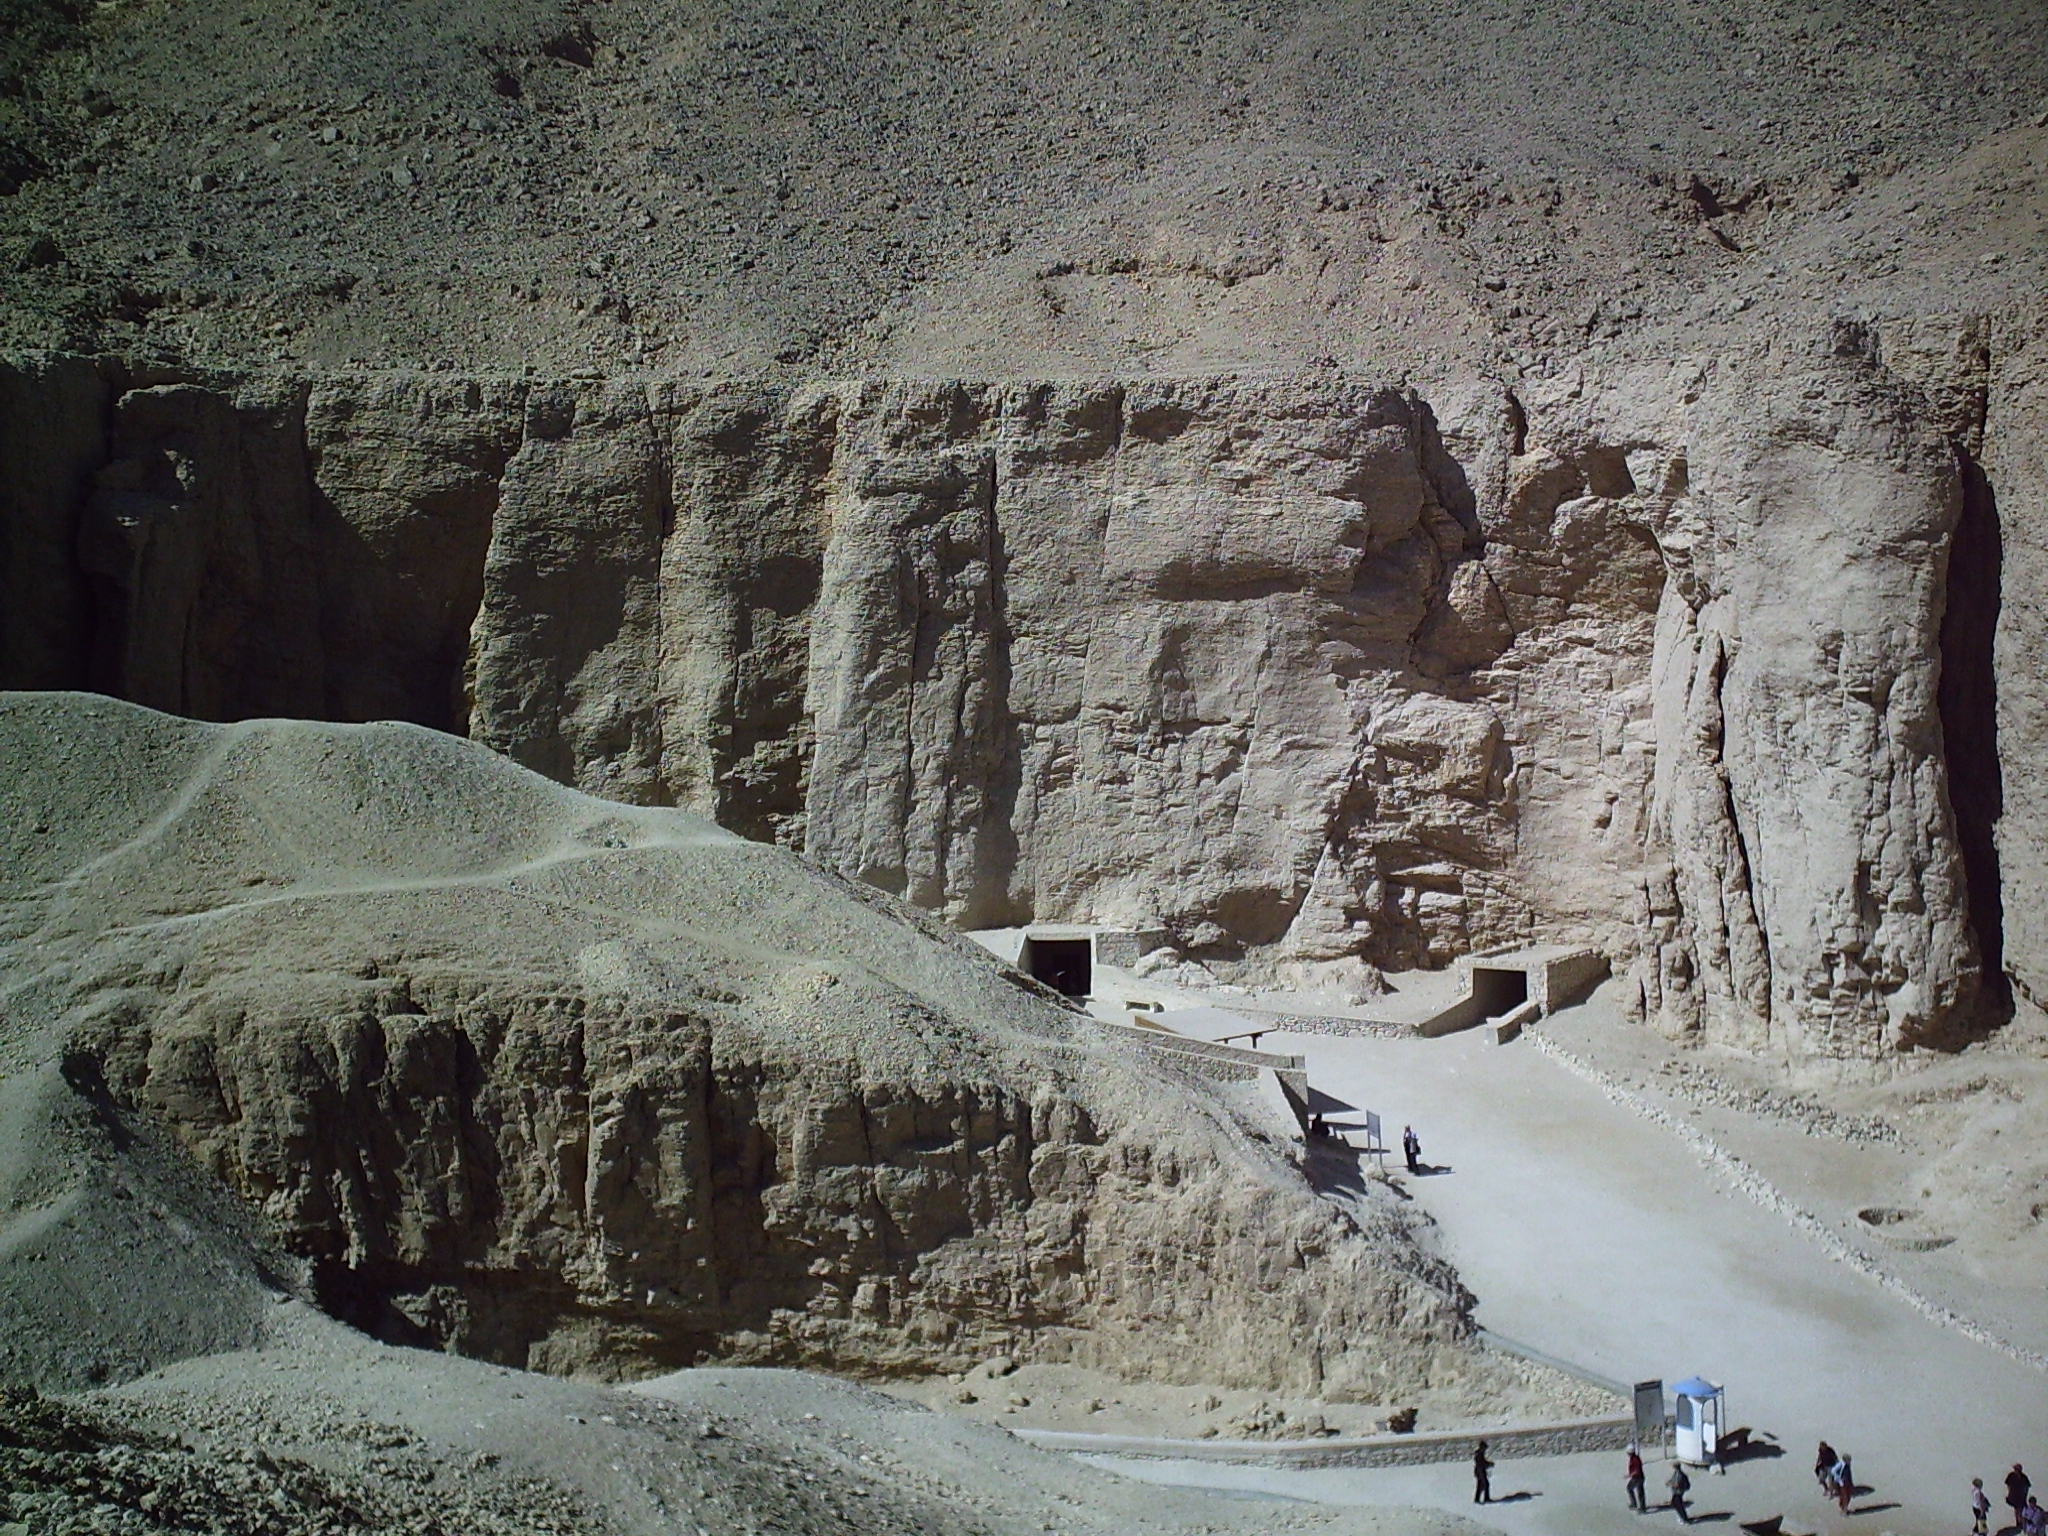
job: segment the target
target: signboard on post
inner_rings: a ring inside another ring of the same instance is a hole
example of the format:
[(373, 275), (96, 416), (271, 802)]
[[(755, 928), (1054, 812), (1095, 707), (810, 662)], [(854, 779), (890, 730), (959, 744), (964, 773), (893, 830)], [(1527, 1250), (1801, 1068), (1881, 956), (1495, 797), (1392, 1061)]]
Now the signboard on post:
[(1382, 1166), (1387, 1150), (1383, 1144), (1381, 1122), (1376, 1112), (1368, 1110), (1364, 1112), (1367, 1141), (1366, 1152), (1382, 1159)]
[(1666, 1417), (1664, 1391), (1661, 1378), (1636, 1383), (1633, 1390), (1634, 1404), (1635, 1438), (1640, 1448), (1647, 1451), (1654, 1447), (1661, 1454), (1664, 1445)]

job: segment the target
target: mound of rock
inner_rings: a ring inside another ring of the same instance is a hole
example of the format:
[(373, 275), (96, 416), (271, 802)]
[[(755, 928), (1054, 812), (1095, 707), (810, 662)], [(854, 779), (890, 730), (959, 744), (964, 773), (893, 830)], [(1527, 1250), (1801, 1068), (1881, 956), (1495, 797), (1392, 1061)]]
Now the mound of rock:
[[(1457, 1286), (1389, 1215), (1316, 1199), (1277, 1150), (1281, 1135), (1248, 1094), (1173, 1076), (979, 951), (876, 893), (682, 813), (587, 799), (460, 741), (412, 726), (201, 725), (82, 695), (12, 695), (0, 710), (5, 1058), (16, 1069), (4, 1129), (42, 1158), (0, 1178), (0, 1302), (8, 1309), (8, 1374), (55, 1381), (121, 1374), (262, 1330), (253, 1309), (298, 1265), (325, 1306), (383, 1336), (556, 1371), (624, 1377), (713, 1358), (876, 1374), (959, 1369), (1000, 1350), (1167, 1379), (1201, 1379), (1376, 1399), (1482, 1377)], [(82, 1361), (71, 1297), (125, 1278), (112, 1233), (135, 1252), (171, 1247), (187, 1261), (145, 1305), (92, 1310), (99, 1358)], [(189, 1159), (247, 1200), (268, 1229), (238, 1234), (177, 1179)], [(215, 1297), (212, 1330), (139, 1332), (200, 1295)]]

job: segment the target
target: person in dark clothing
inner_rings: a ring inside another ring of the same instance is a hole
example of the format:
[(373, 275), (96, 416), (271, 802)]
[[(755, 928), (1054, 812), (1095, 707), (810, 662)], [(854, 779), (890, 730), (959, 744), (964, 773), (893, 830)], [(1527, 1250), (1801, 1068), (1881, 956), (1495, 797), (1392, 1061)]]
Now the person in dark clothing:
[(1681, 1523), (1688, 1525), (1692, 1523), (1687, 1504), (1690, 1487), (1690, 1479), (1682, 1465), (1675, 1465), (1667, 1484), (1670, 1495), (1670, 1506), (1677, 1515)]
[(2020, 1463), (2015, 1463), (2005, 1478), (2006, 1502), (2013, 1513), (2013, 1525), (2017, 1527), (2032, 1487), (2031, 1482)]
[(1406, 1166), (1411, 1174), (1418, 1173), (1420, 1166), (1420, 1140), (1411, 1125), (1404, 1128), (1402, 1141)]
[(1837, 1454), (1828, 1442), (1823, 1441), (1819, 1443), (1814, 1464), (1814, 1474), (1817, 1484), (1825, 1495), (1833, 1496), (1833, 1470), (1837, 1460)]
[(1494, 1464), (1486, 1455), (1487, 1443), (1483, 1440), (1478, 1442), (1473, 1458), (1472, 1469), (1475, 1482), (1474, 1503), (1491, 1503), (1490, 1470)]
[(1633, 1512), (1646, 1512), (1646, 1478), (1644, 1464), (1638, 1447), (1630, 1445), (1627, 1456), (1627, 1469), (1625, 1485), (1629, 1506)]

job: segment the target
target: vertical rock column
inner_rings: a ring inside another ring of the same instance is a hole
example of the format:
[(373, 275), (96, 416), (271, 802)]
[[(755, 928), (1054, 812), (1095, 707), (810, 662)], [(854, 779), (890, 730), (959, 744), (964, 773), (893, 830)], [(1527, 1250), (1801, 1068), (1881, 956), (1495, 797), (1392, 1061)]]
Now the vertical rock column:
[(664, 704), (662, 776), (675, 801), (753, 839), (802, 845), (812, 737), (806, 706), (811, 627), (823, 566), (831, 470), (838, 443), (840, 399), (829, 386), (798, 393), (733, 382), (692, 397), (671, 386), (665, 393), (674, 516), (662, 549), (660, 671)]
[(1690, 490), (1658, 533), (1674, 571), (1656, 641), (1657, 831), (1672, 847), (1674, 895), (1693, 955), (1674, 967), (1667, 942), (1658, 956), (1666, 1018), (1734, 1044), (1825, 1056), (1868, 1057), (1943, 1038), (1974, 996), (1978, 977), (1945, 778), (1936, 690), (1947, 553), (1960, 502), (1952, 453), (1901, 390), (1860, 359), (1831, 361), (1799, 392), (1724, 378), (1692, 416)]
[(527, 399), (525, 439), (507, 466), (486, 560), (470, 662), (471, 736), (532, 769), (590, 792), (638, 803), (666, 803), (669, 797), (660, 774), (662, 725), (656, 661), (660, 628), (659, 569), (669, 495), (665, 436), (643, 387), (616, 384), (587, 392), (536, 391)]
[(1986, 684), (1993, 693), (1995, 735), (1965, 745), (1994, 759), (1989, 777), (1998, 797), (1983, 809), (1995, 817), (1996, 883), (2002, 895), (2004, 965), (2018, 1003), (2030, 1010), (2034, 1030), (2048, 1026), (2048, 773), (2040, 749), (2048, 740), (2048, 609), (2041, 595), (2048, 590), (2048, 324), (2036, 314), (1999, 321), (1990, 333), (1990, 376), (1974, 507), (1998, 582), (1990, 594), (1996, 631)]
[(851, 406), (842, 429), (842, 471), (829, 504), (830, 530), (811, 641), (810, 710), (817, 747), (808, 803), (814, 853), (870, 884), (971, 924), (1000, 908), (1007, 871), (987, 841), (1002, 823), (989, 815), (988, 793), (1009, 754), (1008, 641), (1000, 574), (1003, 558), (993, 446), (976, 439), (989, 402), (963, 385), (873, 391)]

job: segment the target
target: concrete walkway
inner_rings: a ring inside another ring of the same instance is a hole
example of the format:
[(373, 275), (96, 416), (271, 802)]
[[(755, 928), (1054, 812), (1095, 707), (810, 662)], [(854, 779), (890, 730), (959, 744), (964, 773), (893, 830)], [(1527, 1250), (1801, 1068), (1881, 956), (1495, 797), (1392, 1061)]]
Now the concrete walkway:
[[(1479, 1298), (1478, 1319), (1494, 1331), (1618, 1381), (1703, 1375), (1726, 1386), (1730, 1421), (1784, 1452), (1736, 1463), (1725, 1477), (1695, 1475), (1693, 1509), (1723, 1529), (1782, 1515), (1784, 1532), (1966, 1533), (1969, 1478), (1981, 1475), (1996, 1502), (2014, 1460), (2048, 1482), (2048, 1376), (1933, 1323), (1704, 1170), (1676, 1137), (1618, 1106), (1525, 1042), (1497, 1046), (1487, 1030), (1430, 1041), (1269, 1035), (1267, 1047), (1304, 1055), (1318, 1091), (1381, 1116), (1390, 1144), (1413, 1122), (1435, 1174), (1407, 1177), (1396, 1153), (1388, 1162), (1406, 1191), (1439, 1222), (1441, 1247)], [(1678, 1524), (1668, 1511), (1633, 1517), (1624, 1506), (1620, 1455), (1503, 1461), (1493, 1480), (1497, 1493), (1529, 1496), (1475, 1510), (1468, 1471), (1456, 1465), (1377, 1470), (1277, 1471), (1184, 1463), (1110, 1462), (1140, 1478), (1354, 1504), (1419, 1504), (1459, 1510), (1503, 1531), (1585, 1536)], [(1818, 1496), (1810, 1471), (1819, 1438), (1852, 1455), (1862, 1494), (1845, 1517)], [(1650, 1492), (1658, 1500), (1669, 1465), (1651, 1465)], [(1338, 1128), (1363, 1115), (1326, 1109)]]

